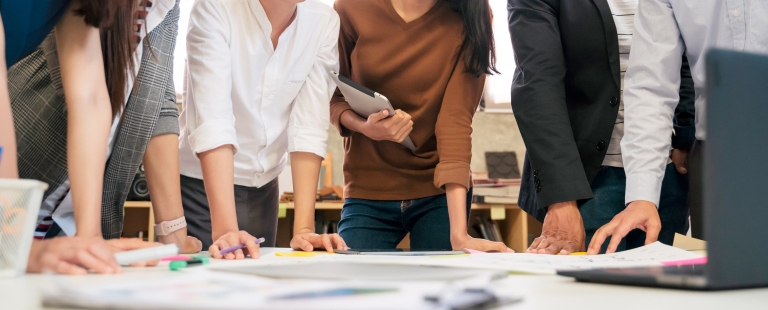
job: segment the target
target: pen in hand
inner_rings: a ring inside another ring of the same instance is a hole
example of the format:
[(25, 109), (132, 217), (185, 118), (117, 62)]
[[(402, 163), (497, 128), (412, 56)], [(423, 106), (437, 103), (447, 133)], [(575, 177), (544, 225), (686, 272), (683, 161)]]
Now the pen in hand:
[[(244, 244), (240, 244), (238, 245), (221, 250), (219, 254), (224, 255), (240, 249), (246, 248), (246, 245)], [(256, 244), (259, 244), (265, 242), (265, 238), (261, 237), (263, 238), (257, 238), (255, 241)]]

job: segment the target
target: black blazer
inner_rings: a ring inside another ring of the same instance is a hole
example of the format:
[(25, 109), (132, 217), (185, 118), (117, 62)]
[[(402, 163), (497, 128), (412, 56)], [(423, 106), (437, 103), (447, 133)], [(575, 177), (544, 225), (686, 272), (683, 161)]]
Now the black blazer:
[[(512, 88), (512, 104), (519, 128), (527, 148), (519, 206), (542, 222), (548, 205), (564, 201), (588, 199), (593, 197), (590, 184), (600, 169), (608, 147), (618, 112), (621, 82), (617, 32), (607, 0), (508, 0), (509, 26), (517, 65)], [(692, 117), (693, 96), (684, 103), (686, 108), (678, 111), (678, 115)], [(692, 125), (692, 120), (675, 123)], [(682, 83), (692, 86), (689, 73), (689, 81)]]

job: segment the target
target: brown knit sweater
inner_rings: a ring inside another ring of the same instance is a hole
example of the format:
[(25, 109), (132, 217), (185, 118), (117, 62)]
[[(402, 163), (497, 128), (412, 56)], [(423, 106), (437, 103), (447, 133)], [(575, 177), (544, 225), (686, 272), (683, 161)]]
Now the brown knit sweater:
[(362, 134), (346, 129), (340, 122), (341, 113), (351, 109), (338, 89), (331, 101), (331, 120), (344, 138), (345, 156), (344, 162), (345, 197), (374, 200), (408, 200), (443, 194), (445, 184), (454, 183), (470, 188), (470, 174), (472, 119), (479, 103), (484, 86), (485, 76), (478, 77), (466, 72), (459, 50), (463, 40), (463, 25), (458, 13), (453, 11), (446, 0), (439, 0), (435, 6), (420, 18), (407, 23), (398, 15), (390, 0), (336, 0), (335, 7), (341, 21), (339, 45), (341, 74), (387, 97), (395, 109), (400, 109), (412, 116), (414, 128), (410, 135), (417, 149), (414, 153), (394, 142), (372, 140)]

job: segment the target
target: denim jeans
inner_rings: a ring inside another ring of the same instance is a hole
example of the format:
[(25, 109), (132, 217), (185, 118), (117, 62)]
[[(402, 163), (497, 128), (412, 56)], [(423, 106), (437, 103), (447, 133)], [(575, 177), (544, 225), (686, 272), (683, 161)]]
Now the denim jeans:
[[(611, 221), (613, 217), (625, 209), (626, 174), (623, 168), (604, 166), (598, 173), (591, 185), (594, 197), (590, 200), (579, 201), (579, 207), (586, 231), (586, 246), (588, 246), (596, 230)], [(688, 177), (677, 172), (672, 163), (667, 165), (663, 181), (659, 206), (658, 210), (662, 226), (658, 240), (670, 246), (674, 240), (675, 232), (685, 234), (688, 229), (688, 192), (689, 188)], [(621, 251), (636, 248), (644, 245), (646, 234), (642, 230), (634, 229), (621, 242), (616, 251)], [(610, 241), (610, 236), (604, 243), (600, 253), (604, 253)]]
[[(394, 249), (410, 231), (410, 249), (415, 250), (451, 250), (450, 235), (450, 228), (446, 195), (442, 194), (413, 200), (397, 201), (380, 201), (349, 198), (345, 201), (338, 227), (340, 235), (351, 249)], [(467, 194), (467, 218), (468, 220), (471, 205), (472, 191)]]

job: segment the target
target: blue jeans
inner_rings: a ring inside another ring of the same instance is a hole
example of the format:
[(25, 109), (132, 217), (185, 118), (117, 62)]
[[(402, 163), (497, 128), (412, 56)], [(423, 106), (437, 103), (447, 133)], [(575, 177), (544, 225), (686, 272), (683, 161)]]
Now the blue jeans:
[[(410, 249), (415, 250), (451, 250), (450, 235), (450, 228), (446, 195), (442, 194), (434, 196), (412, 200), (398, 201), (379, 201), (350, 198), (345, 201), (338, 226), (340, 235), (351, 249), (394, 249), (410, 231)], [(467, 195), (467, 218), (469, 217), (472, 195), (471, 189)]]
[[(625, 209), (626, 174), (623, 168), (603, 166), (598, 173), (591, 185), (594, 197), (590, 200), (579, 201), (579, 208), (585, 227), (587, 248), (597, 229), (611, 221), (613, 217)], [(658, 210), (662, 226), (658, 240), (665, 244), (672, 245), (675, 233), (685, 234), (688, 229), (688, 190), (689, 186), (687, 175), (683, 175), (677, 172), (672, 163), (667, 165), (663, 181), (659, 206)], [(644, 245), (646, 234), (642, 230), (634, 229), (620, 243), (616, 251), (621, 251), (636, 248)], [(604, 243), (600, 253), (604, 253), (610, 241), (610, 236)]]

